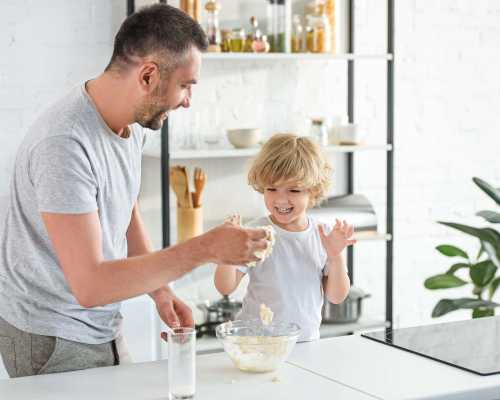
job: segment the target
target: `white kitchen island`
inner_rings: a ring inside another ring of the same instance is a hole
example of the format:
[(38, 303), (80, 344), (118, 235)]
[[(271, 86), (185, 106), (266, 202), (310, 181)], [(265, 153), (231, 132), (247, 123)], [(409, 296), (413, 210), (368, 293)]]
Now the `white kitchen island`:
[[(197, 358), (197, 399), (211, 400), (227, 398), (234, 399), (304, 399), (308, 400), (327, 399), (455, 399), (466, 400), (500, 399), (500, 375), (480, 376), (354, 335), (344, 337), (321, 340), (317, 342), (298, 344), (287, 363), (277, 372), (264, 374), (243, 373), (237, 370), (224, 353), (202, 355)], [(0, 399), (11, 400), (78, 400), (101, 399), (112, 400), (147, 399), (154, 400), (167, 399), (168, 386), (167, 377), (167, 360), (65, 373), (0, 381)]]

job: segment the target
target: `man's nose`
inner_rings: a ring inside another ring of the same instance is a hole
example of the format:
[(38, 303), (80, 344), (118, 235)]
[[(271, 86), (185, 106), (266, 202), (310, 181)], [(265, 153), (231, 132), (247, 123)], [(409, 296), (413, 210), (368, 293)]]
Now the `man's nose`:
[(188, 89), (188, 94), (185, 99), (184, 99), (182, 103), (182, 107), (187, 108), (191, 107), (190, 106), (192, 93), (191, 90), (191, 88)]
[(190, 106), (190, 101), (191, 101), (190, 97), (186, 97), (181, 104), (182, 107), (185, 108), (189, 108)]

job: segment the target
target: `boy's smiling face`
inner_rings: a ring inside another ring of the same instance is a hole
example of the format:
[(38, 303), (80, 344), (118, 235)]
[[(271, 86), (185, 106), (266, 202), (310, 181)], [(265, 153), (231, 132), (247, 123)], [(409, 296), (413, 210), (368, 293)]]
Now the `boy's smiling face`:
[(284, 229), (290, 231), (304, 231), (307, 227), (307, 220), (306, 211), (308, 207), (310, 199), (310, 191), (296, 182), (287, 182), (281, 183), (279, 182), (274, 184), (265, 186), (263, 194), (266, 207), (271, 215), (271, 219), (275, 224)]

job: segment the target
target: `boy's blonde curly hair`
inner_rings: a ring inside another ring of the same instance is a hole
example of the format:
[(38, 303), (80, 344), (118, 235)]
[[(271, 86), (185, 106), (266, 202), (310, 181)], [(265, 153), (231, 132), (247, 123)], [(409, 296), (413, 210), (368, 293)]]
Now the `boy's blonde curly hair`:
[(252, 163), (248, 175), (248, 182), (256, 191), (263, 193), (265, 188), (270, 185), (281, 184), (287, 182), (295, 182), (309, 190), (310, 198), (309, 207), (315, 206), (324, 198), (331, 183), (331, 176), (333, 169), (319, 145), (313, 140), (307, 137), (300, 137), (293, 134), (283, 133), (273, 135), (263, 146), (261, 150)]

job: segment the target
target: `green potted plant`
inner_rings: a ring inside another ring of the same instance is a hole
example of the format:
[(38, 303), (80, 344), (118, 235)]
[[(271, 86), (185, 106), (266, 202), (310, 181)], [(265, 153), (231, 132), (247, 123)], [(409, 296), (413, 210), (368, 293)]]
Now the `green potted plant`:
[[(496, 277), (497, 270), (500, 266), (500, 233), (492, 227), (485, 227), (481, 228), (450, 222), (437, 221), (441, 224), (452, 228), (479, 239), (479, 250), (477, 256), (471, 257), (459, 247), (447, 244), (437, 246), (436, 249), (445, 256), (460, 259), (460, 262), (455, 263), (444, 273), (429, 277), (425, 280), (424, 285), (427, 289), (433, 290), (454, 288), (472, 284), (472, 297), (452, 298), (440, 299), (432, 311), (432, 317), (438, 317), (459, 309), (472, 309), (472, 319), (495, 315), (495, 308), (500, 305), (492, 300), (494, 295), (500, 284), (500, 276)], [(481, 179), (476, 177), (472, 181), (500, 207), (500, 191)], [(476, 214), (492, 224), (500, 224), (500, 213), (493, 211), (481, 211)]]

